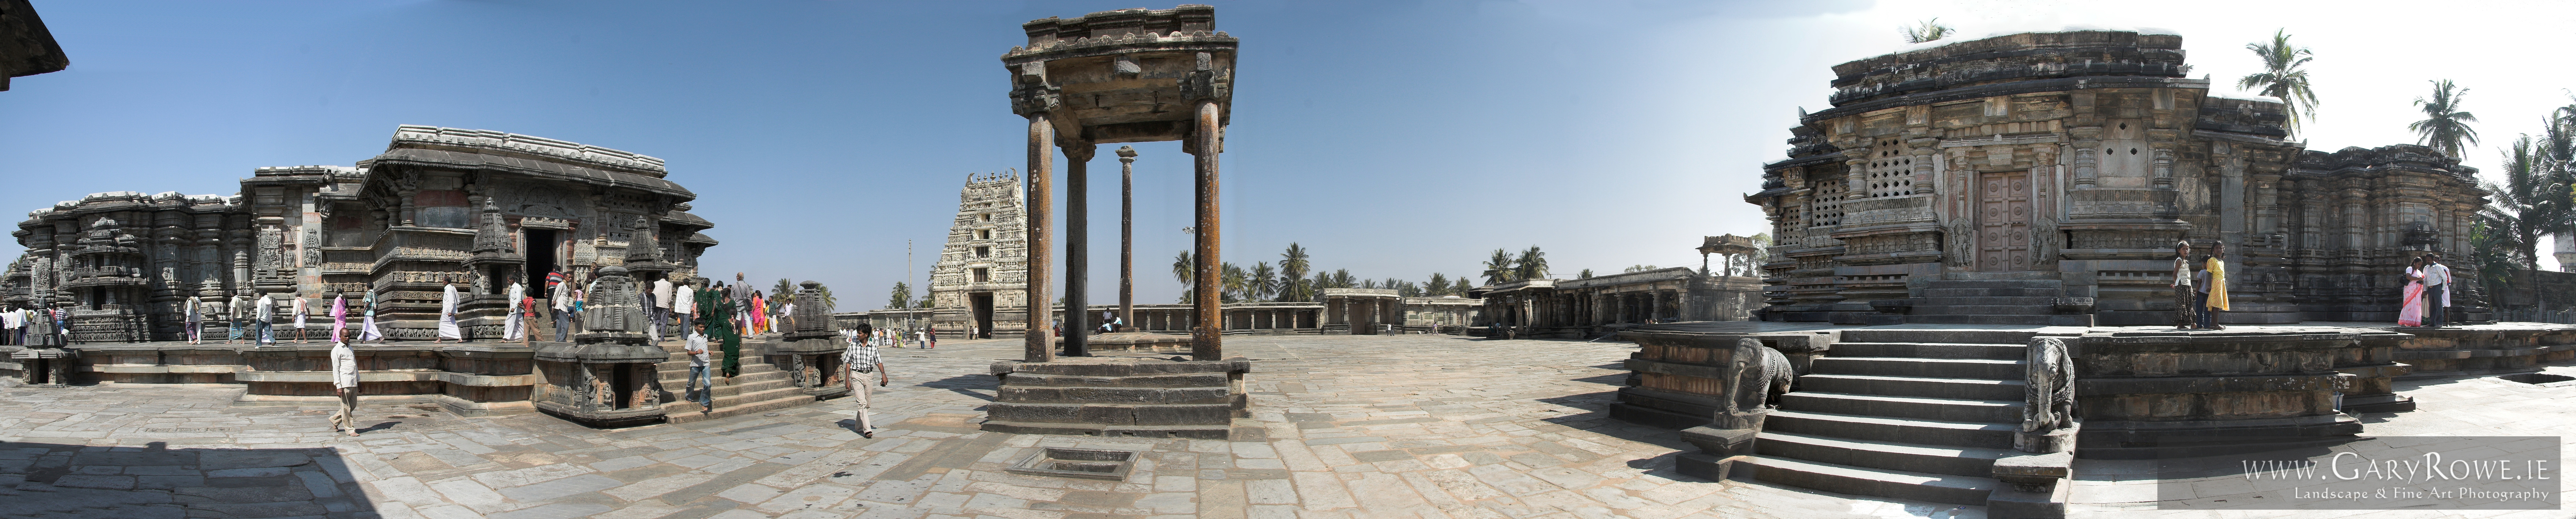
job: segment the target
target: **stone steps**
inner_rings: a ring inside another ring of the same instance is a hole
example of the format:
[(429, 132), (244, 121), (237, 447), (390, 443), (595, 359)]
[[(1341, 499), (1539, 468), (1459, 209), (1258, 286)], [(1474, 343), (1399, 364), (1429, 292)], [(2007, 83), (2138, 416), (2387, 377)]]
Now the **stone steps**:
[(2022, 380), (2011, 380), (1828, 374), (1819, 373), (1798, 377), (1798, 390), (1854, 394), (1981, 400), (2017, 400), (2024, 397), (2025, 385)]
[(1983, 477), (1863, 468), (1834, 464), (1809, 462), (1791, 458), (1761, 454), (1743, 457), (1743, 462), (1749, 464), (1754, 479), (1835, 492), (1933, 502), (1983, 506), (1994, 489), (2005, 486), (1999, 480)]
[[(1836, 492), (1967, 505), (1985, 505), (2003, 483), (1992, 478), (1996, 460), (2015, 454), (2011, 448), (2024, 404), (2024, 345), (2036, 332), (2001, 330), (1868, 330), (1848, 330), (1827, 356), (1812, 361), (1809, 374), (1798, 377), (1796, 390), (1781, 396), (1781, 407), (1768, 415), (1754, 445), (1757, 454), (1742, 459), (1754, 479)], [(1973, 281), (1977, 283), (2053, 284), (2057, 281), (2006, 279)], [(1909, 321), (1923, 317), (2049, 317), (2043, 309), (2038, 316), (1975, 315), (1909, 316)], [(1943, 296), (1962, 298), (2014, 298), (2038, 296)]]
[(1985, 400), (1932, 398), (1800, 391), (1783, 395), (1781, 409), (1798, 411), (1853, 415), (1865, 415), (1938, 420), (2010, 423), (2020, 421), (2023, 403), (2017, 400)]
[(1851, 342), (1841, 342), (1833, 345), (1831, 352), (1834, 357), (1933, 357), (1957, 359), (2020, 359), (2024, 357), (2025, 346), (2000, 344), (1943, 343)]
[(1758, 434), (1757, 446), (1761, 454), (1786, 457), (1821, 463), (1911, 472), (1982, 477), (1990, 477), (1995, 460), (2016, 453), (2009, 449), (1979, 448), (1892, 442), (1866, 442), (1833, 437), (1785, 432), (1767, 431)]
[(1926, 288), (1923, 295), (1928, 298), (1955, 297), (2046, 297), (2053, 298), (2061, 295), (2062, 288)]
[(1772, 412), (1766, 420), (1766, 430), (1821, 435), (1860, 440), (2006, 449), (2010, 448), (2016, 425), (2012, 424), (1820, 413), (1780, 410)]
[(2053, 315), (2043, 314), (2033, 315), (1905, 315), (1905, 322), (1909, 324), (1962, 324), (1985, 325), (2029, 325), (2052, 326), (2091, 326), (2090, 315)]
[(1814, 371), (1822, 373), (1909, 377), (1977, 378), (1983, 379), (2016, 380), (2024, 377), (2021, 361), (1998, 359), (1962, 359), (1895, 357), (1826, 357), (1813, 360)]
[(1916, 299), (1914, 306), (2040, 306), (2053, 308), (2058, 298), (2057, 296), (1929, 296)]

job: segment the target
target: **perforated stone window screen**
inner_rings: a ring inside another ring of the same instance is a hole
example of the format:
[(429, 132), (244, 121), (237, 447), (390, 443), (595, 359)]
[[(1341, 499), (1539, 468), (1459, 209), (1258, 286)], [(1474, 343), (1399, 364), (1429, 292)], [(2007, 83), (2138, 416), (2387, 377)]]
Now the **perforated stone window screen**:
[(1044, 447), (1018, 461), (1006, 470), (1011, 472), (1045, 476), (1124, 481), (1133, 468), (1136, 451), (1073, 448), (1061, 447)]

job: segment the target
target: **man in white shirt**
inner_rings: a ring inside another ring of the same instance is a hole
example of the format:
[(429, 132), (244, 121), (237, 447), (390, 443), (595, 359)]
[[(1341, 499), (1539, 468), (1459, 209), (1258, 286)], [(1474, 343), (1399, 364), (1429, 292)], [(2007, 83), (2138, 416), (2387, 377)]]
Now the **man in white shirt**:
[(345, 342), (335, 342), (330, 354), (333, 383), (339, 400), (339, 411), (329, 418), (337, 431), (345, 431), (348, 436), (358, 436), (359, 427), (355, 415), (355, 406), (358, 396), (359, 376), (353, 349)]
[(292, 323), (298, 344), (304, 343), (308, 340), (306, 323), (308, 312), (308, 304), (306, 298), (299, 294), (295, 294), (292, 300), (291, 309)]
[(845, 351), (841, 360), (848, 373), (844, 380), (845, 386), (851, 390), (851, 399), (856, 408), (855, 426), (862, 437), (873, 438), (874, 429), (870, 420), (870, 392), (863, 379), (870, 373), (877, 374), (879, 387), (888, 385), (889, 379), (877, 348), (864, 342), (853, 342)]
[(267, 294), (263, 293), (256, 303), (256, 309), (254, 325), (255, 330), (253, 343), (262, 346), (275, 344), (273, 329), (276, 303), (273, 297)]
[(705, 323), (698, 323), (692, 328), (683, 328), (687, 332), (685, 351), (690, 361), (690, 372), (684, 395), (693, 394), (697, 395), (694, 400), (702, 404), (702, 413), (711, 412), (712, 388), (713, 382), (709, 367), (710, 357)]
[(683, 331), (684, 336), (696, 323), (695, 315), (696, 311), (695, 295), (696, 290), (685, 284), (675, 285), (671, 307), (676, 319), (677, 328)]
[(2427, 253), (2426, 257), (2428, 261), (2423, 274), (2425, 288), (2422, 298), (2426, 305), (2422, 326), (2430, 328), (2440, 328), (2445, 324), (2447, 309), (2450, 305), (2449, 288), (2451, 284), (2451, 270), (2441, 263), (2442, 258), (2439, 253)]
[(555, 324), (553, 341), (568, 341), (571, 334), (571, 307), (573, 287), (570, 283), (562, 283), (550, 288), (552, 292), (551, 307), (553, 311)]
[(651, 293), (654, 299), (652, 310), (654, 327), (658, 330), (667, 330), (673, 305), (674, 286), (666, 277), (653, 281)]

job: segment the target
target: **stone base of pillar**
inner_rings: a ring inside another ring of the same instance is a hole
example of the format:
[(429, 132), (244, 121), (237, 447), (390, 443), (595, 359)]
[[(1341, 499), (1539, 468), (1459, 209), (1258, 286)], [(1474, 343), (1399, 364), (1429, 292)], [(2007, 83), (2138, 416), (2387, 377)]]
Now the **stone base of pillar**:
[(1078, 357), (1043, 363), (1003, 361), (992, 364), (991, 372), (1002, 380), (995, 401), (989, 405), (981, 430), (1019, 434), (1051, 434), (1126, 437), (1234, 439), (1232, 419), (1249, 416), (1249, 400), (1242, 381), (1252, 362), (1240, 357), (1219, 361), (1190, 361), (1151, 357)]
[[(1089, 336), (1088, 347), (1094, 353), (1126, 352), (1187, 353), (1191, 351), (1193, 340), (1192, 336), (1170, 334), (1137, 332), (1132, 328), (1126, 328), (1118, 332)], [(1060, 348), (1063, 341), (1060, 336), (1056, 341)]]

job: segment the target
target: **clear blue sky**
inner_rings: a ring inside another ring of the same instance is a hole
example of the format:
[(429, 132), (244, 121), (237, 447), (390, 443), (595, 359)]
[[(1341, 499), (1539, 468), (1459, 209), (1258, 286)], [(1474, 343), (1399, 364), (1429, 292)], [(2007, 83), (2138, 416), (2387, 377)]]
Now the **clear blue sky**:
[[(1025, 40), (1017, 25), (1031, 19), (1162, 4), (1119, 2), (500, 2), (496, 1), (144, 2), (37, 0), (36, 6), (74, 63), (68, 71), (17, 79), (0, 101), (0, 209), (15, 215), (87, 193), (124, 190), (229, 195), (256, 166), (353, 163), (380, 152), (398, 123), (499, 130), (628, 150), (667, 159), (674, 179), (700, 194), (695, 212), (717, 223), (707, 271), (819, 280), (836, 288), (843, 312), (881, 307), (888, 287), (906, 276), (905, 240), (915, 242), (910, 278), (918, 282), (936, 257), (966, 174), (1023, 167), (1023, 121), (1009, 112), (999, 55)], [(2206, 8), (2102, 13), (2085, 3), (1625, 2), (1432, 0), (1412, 2), (1217, 2), (1217, 27), (1243, 39), (1226, 166), (1227, 260), (1250, 267), (1295, 240), (1313, 250), (1316, 266), (1374, 279), (1472, 275), (1488, 250), (1542, 245), (1559, 277), (1642, 264), (1697, 266), (1699, 236), (1764, 231), (1759, 211), (1739, 197), (1758, 188), (1759, 164), (1780, 159), (1798, 108), (1823, 109), (1831, 65), (1898, 48), (1897, 25), (1937, 15), (1973, 37), (2009, 24), (2139, 24), (2179, 29), (2199, 71), (2232, 78), (2256, 66), (2241, 47), (2287, 19), (2372, 12), (2208, 17)], [(2319, 51), (2320, 149), (2413, 141), (2401, 128), (2424, 79), (2450, 77), (2475, 90), (2468, 107), (2487, 117), (2490, 149), (2565, 98), (2566, 72), (2495, 57), (2404, 54), (2444, 37), (2317, 22), (2302, 37)], [(1175, 143), (1141, 143), (1138, 170), (1139, 302), (1171, 302), (1179, 289), (1167, 266), (1189, 238), (1188, 158)], [(1110, 145), (1091, 166), (1109, 180), (1094, 182), (1094, 293), (1114, 301), (1117, 193)], [(2561, 5), (2471, 24), (2487, 35), (2546, 30), (2568, 18)], [(2493, 169), (2484, 149), (2471, 162)]]

